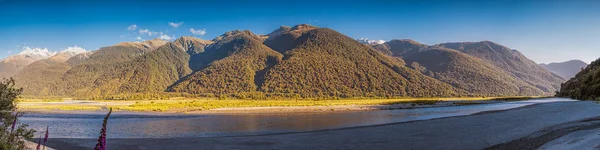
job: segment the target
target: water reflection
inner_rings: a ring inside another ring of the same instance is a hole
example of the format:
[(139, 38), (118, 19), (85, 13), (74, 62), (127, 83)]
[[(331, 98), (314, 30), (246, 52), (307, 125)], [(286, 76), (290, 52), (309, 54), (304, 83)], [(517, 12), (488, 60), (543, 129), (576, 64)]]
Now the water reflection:
[[(256, 114), (214, 115), (189, 115), (181, 114), (175, 115), (132, 113), (114, 112), (108, 124), (108, 138), (159, 138), (192, 137), (227, 136), (259, 134), (310, 131), (391, 123), (430, 119), (444, 117), (467, 115), (485, 111), (503, 110), (541, 103), (568, 101), (573, 101), (568, 99), (552, 98), (553, 99), (534, 100), (515, 102), (449, 107), (392, 110), (349, 112), (291, 113)], [(100, 130), (104, 114), (99, 113), (67, 114), (30, 113), (25, 115), (19, 120), (42, 132), (48, 124), (52, 138), (96, 138)]]

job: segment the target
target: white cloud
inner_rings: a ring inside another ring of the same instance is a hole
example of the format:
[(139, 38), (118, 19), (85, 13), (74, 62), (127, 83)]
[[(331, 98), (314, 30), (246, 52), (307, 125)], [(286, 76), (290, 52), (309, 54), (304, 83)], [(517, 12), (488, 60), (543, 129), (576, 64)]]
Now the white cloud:
[(142, 40), (142, 37), (141, 36), (137, 36), (136, 39), (137, 40)]
[(139, 34), (145, 35), (152, 36), (153, 32), (147, 29), (141, 29), (137, 32), (139, 32)]
[(358, 41), (364, 44), (382, 44), (386, 42), (385, 40), (370, 40), (366, 38), (360, 38), (356, 40), (358, 40)]
[(184, 23), (182, 22), (175, 23), (173, 22), (169, 22), (169, 26), (174, 27), (172, 28), (177, 28)]
[(206, 34), (206, 30), (205, 29), (197, 30), (193, 29), (195, 28), (190, 28), (189, 32), (190, 31), (193, 35), (201, 35), (201, 36)]
[(161, 32), (157, 32), (151, 31), (147, 29), (139, 29), (138, 31), (140, 35), (144, 35), (151, 36), (155, 35), (164, 34)]
[(368, 42), (372, 43), (379, 44), (383, 44), (387, 41), (383, 40), (371, 40)]
[(164, 40), (170, 41), (175, 39), (175, 37), (173, 36), (169, 36), (169, 35), (162, 32), (158, 32), (158, 34), (159, 34), (157, 38)]
[(52, 52), (50, 51), (46, 48), (31, 48), (27, 46), (24, 46), (22, 51), (18, 54), (22, 55), (39, 56), (44, 57), (48, 57), (52, 56), (56, 54), (56, 52)]
[(69, 47), (59, 52), (62, 53), (66, 53), (77, 54), (82, 53), (87, 51), (86, 49), (76, 46), (72, 46), (74, 47)]
[(135, 24), (131, 25), (127, 28), (128, 31), (132, 31), (137, 29), (137, 25)]
[(7, 52), (8, 54), (12, 54), (12, 50), (8, 50)]
[(175, 36), (170, 36), (165, 34), (161, 34), (159, 37), (160, 39), (169, 41), (175, 38), (173, 37)]

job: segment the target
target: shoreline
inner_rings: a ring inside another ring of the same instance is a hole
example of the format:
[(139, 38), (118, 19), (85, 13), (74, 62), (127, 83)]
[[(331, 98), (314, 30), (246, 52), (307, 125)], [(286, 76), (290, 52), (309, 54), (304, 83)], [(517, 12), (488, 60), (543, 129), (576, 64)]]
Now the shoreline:
[[(448, 107), (472, 105), (488, 104), (508, 102), (512, 102), (509, 100), (448, 100), (444, 101), (403, 102), (397, 104), (381, 105), (344, 105), (322, 106), (284, 106), (250, 107), (227, 107), (204, 110), (180, 110), (176, 109), (165, 111), (134, 111), (117, 109), (113, 109), (113, 113), (129, 114), (156, 115), (171, 115), (169, 114), (177, 115), (186, 114), (193, 115), (216, 114), (236, 114), (269, 113), (336, 113), (345, 112), (368, 111), (383, 110), (406, 109), (434, 108), (437, 107)], [(92, 110), (65, 110), (40, 108), (19, 109), (23, 112), (44, 113), (67, 114), (102, 114), (106, 113), (107, 109), (104, 105), (105, 108)], [(41, 106), (48, 104), (59, 107), (63, 105), (56, 105), (57, 102), (34, 102)], [(84, 103), (90, 103), (88, 106), (98, 107), (97, 106), (103, 107), (101, 104), (94, 104), (88, 101), (80, 101)], [(544, 98), (532, 98), (523, 100), (542, 99), (546, 99)]]

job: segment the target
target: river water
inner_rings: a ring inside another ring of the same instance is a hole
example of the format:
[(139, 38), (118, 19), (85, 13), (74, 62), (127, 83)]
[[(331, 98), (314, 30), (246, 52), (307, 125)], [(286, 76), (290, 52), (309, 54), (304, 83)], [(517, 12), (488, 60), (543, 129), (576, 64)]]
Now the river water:
[[(230, 136), (300, 132), (343, 128), (376, 125), (447, 117), (468, 115), (488, 111), (493, 111), (511, 109), (540, 103), (561, 102), (574, 100), (559, 98), (549, 98), (523, 101), (461, 106), (428, 108), (367, 111), (345, 112), (285, 113), (228, 114), (211, 115), (185, 114), (168, 114), (124, 112), (113, 112), (108, 122), (107, 133), (108, 138), (162, 138)], [(43, 132), (48, 125), (51, 138), (98, 138), (105, 112), (48, 113), (36, 113), (30, 112), (20, 117), (20, 122), (28, 124), (32, 128)], [(35, 137), (40, 137), (38, 132)]]

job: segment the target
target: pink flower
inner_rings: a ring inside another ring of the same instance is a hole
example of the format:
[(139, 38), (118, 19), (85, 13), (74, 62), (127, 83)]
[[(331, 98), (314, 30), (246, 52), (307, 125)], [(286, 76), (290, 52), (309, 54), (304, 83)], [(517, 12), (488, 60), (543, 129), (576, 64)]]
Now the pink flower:
[(15, 117), (11, 128), (11, 134), (14, 130), (15, 126), (17, 122), (17, 117), (18, 113), (15, 113)]
[(48, 139), (49, 135), (48, 125), (46, 131), (45, 136), (43, 141), (44, 149), (45, 149)]
[(42, 135), (40, 135), (40, 138), (38, 140), (38, 144), (36, 150), (40, 150), (41, 143), (42, 139)]
[(95, 150), (106, 150), (106, 130), (107, 122), (112, 111), (112, 108), (110, 108), (109, 113), (105, 116), (100, 134), (102, 134), (99, 136), (98, 143), (96, 145)]

